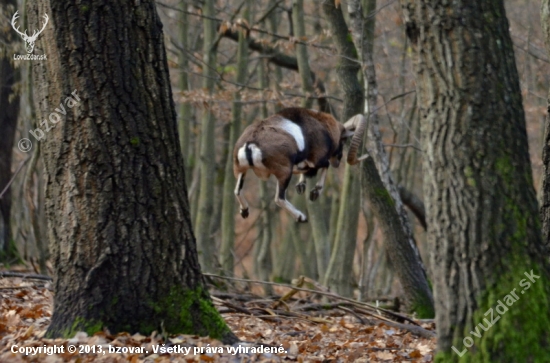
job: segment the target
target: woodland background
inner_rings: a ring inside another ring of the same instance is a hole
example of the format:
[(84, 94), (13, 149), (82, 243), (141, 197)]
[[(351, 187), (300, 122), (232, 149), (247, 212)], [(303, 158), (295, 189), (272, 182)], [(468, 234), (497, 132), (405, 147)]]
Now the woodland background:
[[(305, 97), (296, 63), (296, 43), (306, 44), (309, 66), (326, 91), (321, 93), (318, 83), (311, 95), (315, 101), (323, 94), (335, 116), (341, 115), (342, 93), (335, 71), (338, 60), (319, 1), (304, 1), (305, 37), (296, 38), (291, 20), (292, 4), (288, 1), (217, 1), (213, 18), (218, 28), (216, 34), (215, 65), (208, 80), (203, 73), (204, 18), (200, 2), (157, 1), (157, 7), (163, 23), (175, 102), (179, 112), (180, 136), (186, 158), (186, 177), (199, 246), (215, 252), (218, 261), (201, 259), (203, 269), (212, 272), (220, 271), (215, 266), (221, 260), (221, 273), (286, 282), (302, 274), (318, 279), (319, 275), (313, 256), (312, 223), (298, 227), (273, 202), (275, 181), (271, 180), (265, 186), (250, 173), (245, 189), (248, 200), (252, 203), (251, 216), (246, 221), (240, 218), (237, 205), (229, 211), (235, 223), (233, 235), (231, 223), (225, 223), (226, 232), (222, 228), (222, 204), (225, 198), (233, 199), (234, 177), (226, 168), (228, 153), (232, 151), (229, 126), (233, 116), (237, 117), (244, 126), (283, 107), (299, 106)], [(379, 121), (395, 181), (422, 201), (422, 158), (414, 76), (411, 70), (410, 48), (405, 36), (400, 7), (397, 1), (378, 2), (370, 15), (376, 19), (373, 52), (378, 84)], [(17, 84), (21, 105), (10, 172), (17, 174), (11, 186), (11, 206), (10, 237), (21, 260), (34, 265), (37, 271), (46, 272), (48, 253), (44, 208), (42, 160), (36, 146), (31, 153), (22, 153), (16, 146), (19, 139), (29, 136), (28, 131), (37, 127), (31, 103), (28, 62), (15, 62), (21, 77)], [(353, 281), (355, 287), (361, 282), (363, 294), (371, 298), (388, 298), (398, 295), (399, 290), (382, 246), (381, 235), (367, 205), (349, 205), (355, 201), (341, 198), (344, 169), (330, 169), (324, 195), (311, 206), (321, 210), (330, 235), (326, 242), (339, 238), (354, 240), (348, 245), (355, 249), (352, 268), (337, 280)], [(505, 1), (521, 84), (535, 185), (538, 191), (542, 172), (541, 152), (546, 103), (546, 86), (549, 80), (549, 63), (539, 22), (539, 3), (531, 1)], [(344, 236), (338, 236), (337, 225), (338, 208), (355, 208), (358, 212), (358, 230), (342, 224)], [(238, 65), (238, 35), (242, 28), (237, 24), (244, 24), (253, 42), (248, 47), (244, 64)], [(208, 142), (209, 186), (201, 183), (200, 143)], [(423, 228), (411, 213), (415, 236), (424, 261), (428, 261)], [(202, 122), (206, 109), (213, 113), (212, 136), (205, 138)], [(196, 223), (200, 212), (199, 203), (206, 204), (208, 220), (201, 227)], [(298, 207), (304, 209), (306, 197), (291, 199)], [(4, 171), (2, 175), (2, 189), (12, 177)], [(7, 253), (9, 241), (2, 240), (0, 244)], [(242, 109), (235, 115), (235, 99)], [(288, 193), (290, 199), (296, 193), (291, 186)], [(246, 69), (237, 80), (239, 67)], [(7, 259), (8, 266), (18, 260)], [(206, 191), (201, 202), (201, 188)]]
[[(156, 2), (163, 28), (174, 102), (177, 110), (180, 143), (185, 164), (185, 175), (190, 214), (202, 271), (228, 277), (235, 276), (266, 281), (289, 282), (302, 275), (327, 287), (342, 296), (354, 297), (362, 301), (377, 301), (399, 310), (404, 291), (397, 277), (401, 265), (391, 266), (386, 238), (367, 198), (359, 197), (362, 191), (358, 169), (342, 165), (338, 170), (330, 169), (323, 195), (314, 204), (290, 188), (288, 198), (309, 216), (310, 223), (298, 225), (273, 203), (274, 182), (260, 182), (250, 173), (244, 190), (251, 205), (251, 216), (244, 220), (239, 216), (233, 193), (235, 181), (231, 171), (231, 152), (235, 139), (245, 126), (284, 107), (301, 105), (330, 112), (341, 121), (345, 121), (345, 104), (350, 94), (339, 78), (344, 63), (358, 65), (354, 54), (342, 56), (334, 35), (337, 30), (322, 10), (323, 1), (280, 0), (262, 1), (165, 1)], [(374, 105), (392, 173), (404, 203), (408, 208), (416, 242), (429, 278), (433, 276), (426, 240), (422, 182), (423, 147), (414, 72), (411, 62), (413, 50), (407, 39), (400, 2), (364, 0), (368, 42), (371, 46), (377, 85)], [(18, 113), (16, 133), (7, 132), (0, 142), (0, 211), (0, 251), (6, 268), (22, 263), (38, 274), (52, 275), (45, 210), (43, 154), (39, 143), (30, 137), (35, 146), (29, 153), (22, 153), (17, 147), (18, 140), (29, 136), (29, 130), (41, 127), (33, 96), (43, 91), (32, 80), (28, 62), (12, 62), (8, 59), (15, 81), (9, 103), (3, 106), (4, 115)], [(505, 1), (522, 93), (535, 188), (540, 191), (543, 174), (542, 154), (549, 58), (545, 53), (538, 2)], [(13, 34), (9, 21), (13, 10), (1, 18), (3, 54), (24, 53), (23, 43)], [(269, 296), (275, 292), (271, 285), (244, 285), (251, 292)], [(351, 24), (346, 2), (336, 0), (335, 5), (342, 8), (347, 24)], [(14, 9), (26, 6), (11, 0), (4, 0), (1, 4)], [(345, 28), (343, 41), (352, 42), (352, 32)], [(129, 143), (137, 147), (142, 140), (132, 137)]]

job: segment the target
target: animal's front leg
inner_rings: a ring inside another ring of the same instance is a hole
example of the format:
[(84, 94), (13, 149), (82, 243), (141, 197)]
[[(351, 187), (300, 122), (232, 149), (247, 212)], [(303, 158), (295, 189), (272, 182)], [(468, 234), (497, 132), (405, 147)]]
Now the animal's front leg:
[(302, 194), (305, 192), (306, 186), (305, 178), (305, 174), (301, 173), (300, 176), (299, 180), (295, 187), (298, 194)]
[(277, 179), (277, 186), (276, 191), (275, 202), (279, 207), (283, 208), (289, 212), (294, 218), (298, 222), (303, 223), (307, 222), (307, 217), (300, 211), (294, 207), (291, 203), (286, 200), (286, 190), (289, 184), (291, 178), (291, 174), (290, 172), (288, 176), (282, 174), (276, 175)]
[(328, 168), (322, 168), (321, 170), (321, 174), (317, 183), (314, 188), (310, 191), (310, 200), (313, 201), (317, 200), (324, 186), (326, 176)]

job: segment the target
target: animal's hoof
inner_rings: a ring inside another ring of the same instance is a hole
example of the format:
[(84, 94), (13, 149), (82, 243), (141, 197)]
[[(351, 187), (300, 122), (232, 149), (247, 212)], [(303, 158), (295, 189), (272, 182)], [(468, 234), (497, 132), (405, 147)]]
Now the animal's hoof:
[(316, 187), (315, 188), (311, 190), (310, 195), (310, 200), (313, 201), (317, 200), (320, 194), (321, 189)]
[(306, 216), (304, 215), (300, 215), (296, 220), (297, 223), (307, 223), (308, 221)]
[(299, 183), (295, 186), (296, 188), (297, 193), (299, 194), (303, 194), (305, 192), (306, 186), (304, 182), (301, 182)]
[(248, 208), (246, 209), (241, 209), (240, 212), (241, 216), (246, 219), (249, 215), (249, 210)]

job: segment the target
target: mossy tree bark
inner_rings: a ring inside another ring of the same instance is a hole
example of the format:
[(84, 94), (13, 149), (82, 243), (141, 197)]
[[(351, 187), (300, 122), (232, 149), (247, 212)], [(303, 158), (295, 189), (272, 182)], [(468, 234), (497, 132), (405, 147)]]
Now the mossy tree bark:
[(512, 43), (503, 1), (494, 0), (445, 2), (401, 0), (408, 37), (412, 46), (422, 124), (424, 159), (424, 185), (428, 230), (428, 242), (431, 250), (439, 352), (436, 360), (443, 362), (463, 361), (474, 362), (544, 362), (549, 356), (550, 292), (548, 254), (541, 241), (540, 224), (529, 156), (524, 114)]
[(79, 330), (92, 334), (105, 328), (112, 333), (124, 331), (147, 335), (154, 331), (208, 335), (233, 343), (236, 339), (212, 304), (201, 273), (192, 228), (177, 129), (177, 118), (171, 90), (161, 22), (157, 14), (154, 1), (122, 1), (92, 0), (83, 5), (80, 1), (40, 0), (27, 3), (30, 24), (37, 24), (45, 12), (50, 16), (50, 22), (38, 41), (49, 61), (33, 62), (35, 97), (39, 119), (58, 120), (42, 139), (46, 173), (46, 206), (53, 264), (55, 268), (54, 312), (47, 333), (47, 337), (69, 337)]
[(12, 151), (14, 143), (15, 134), (19, 112), (19, 92), (15, 90), (14, 86), (19, 76), (19, 72), (14, 66), (12, 58), (14, 53), (16, 52), (15, 45), (20, 40), (9, 24), (9, 20), (17, 10), (17, 1), (13, 0), (0, 0), (0, 7), (0, 42), (2, 46), (0, 50), (0, 130), (2, 130), (2, 141), (0, 144), (0, 194), (4, 193), (0, 198), (0, 260), (10, 261), (14, 256), (14, 246), (11, 245), (10, 220), (11, 200), (11, 192), (10, 188), (5, 189), (12, 176), (11, 168), (12, 160)]
[[(543, 242), (548, 249), (550, 246), (550, 90), (549, 88), (546, 122), (544, 133), (543, 156), (543, 175), (540, 211), (542, 222)], [(548, 54), (550, 54), (550, 0), (542, 0), (541, 5), (541, 24), (543, 31)]]

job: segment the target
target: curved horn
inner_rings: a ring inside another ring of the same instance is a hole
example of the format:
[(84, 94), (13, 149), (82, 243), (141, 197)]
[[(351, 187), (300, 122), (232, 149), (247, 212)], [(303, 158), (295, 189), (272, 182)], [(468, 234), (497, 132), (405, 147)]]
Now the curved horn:
[(347, 160), (348, 164), (353, 165), (357, 164), (362, 158), (357, 158), (358, 149), (362, 141), (364, 132), (366, 127), (366, 120), (362, 113), (354, 116), (343, 125), (348, 130), (355, 130), (354, 134), (350, 143), (350, 148), (348, 152)]

